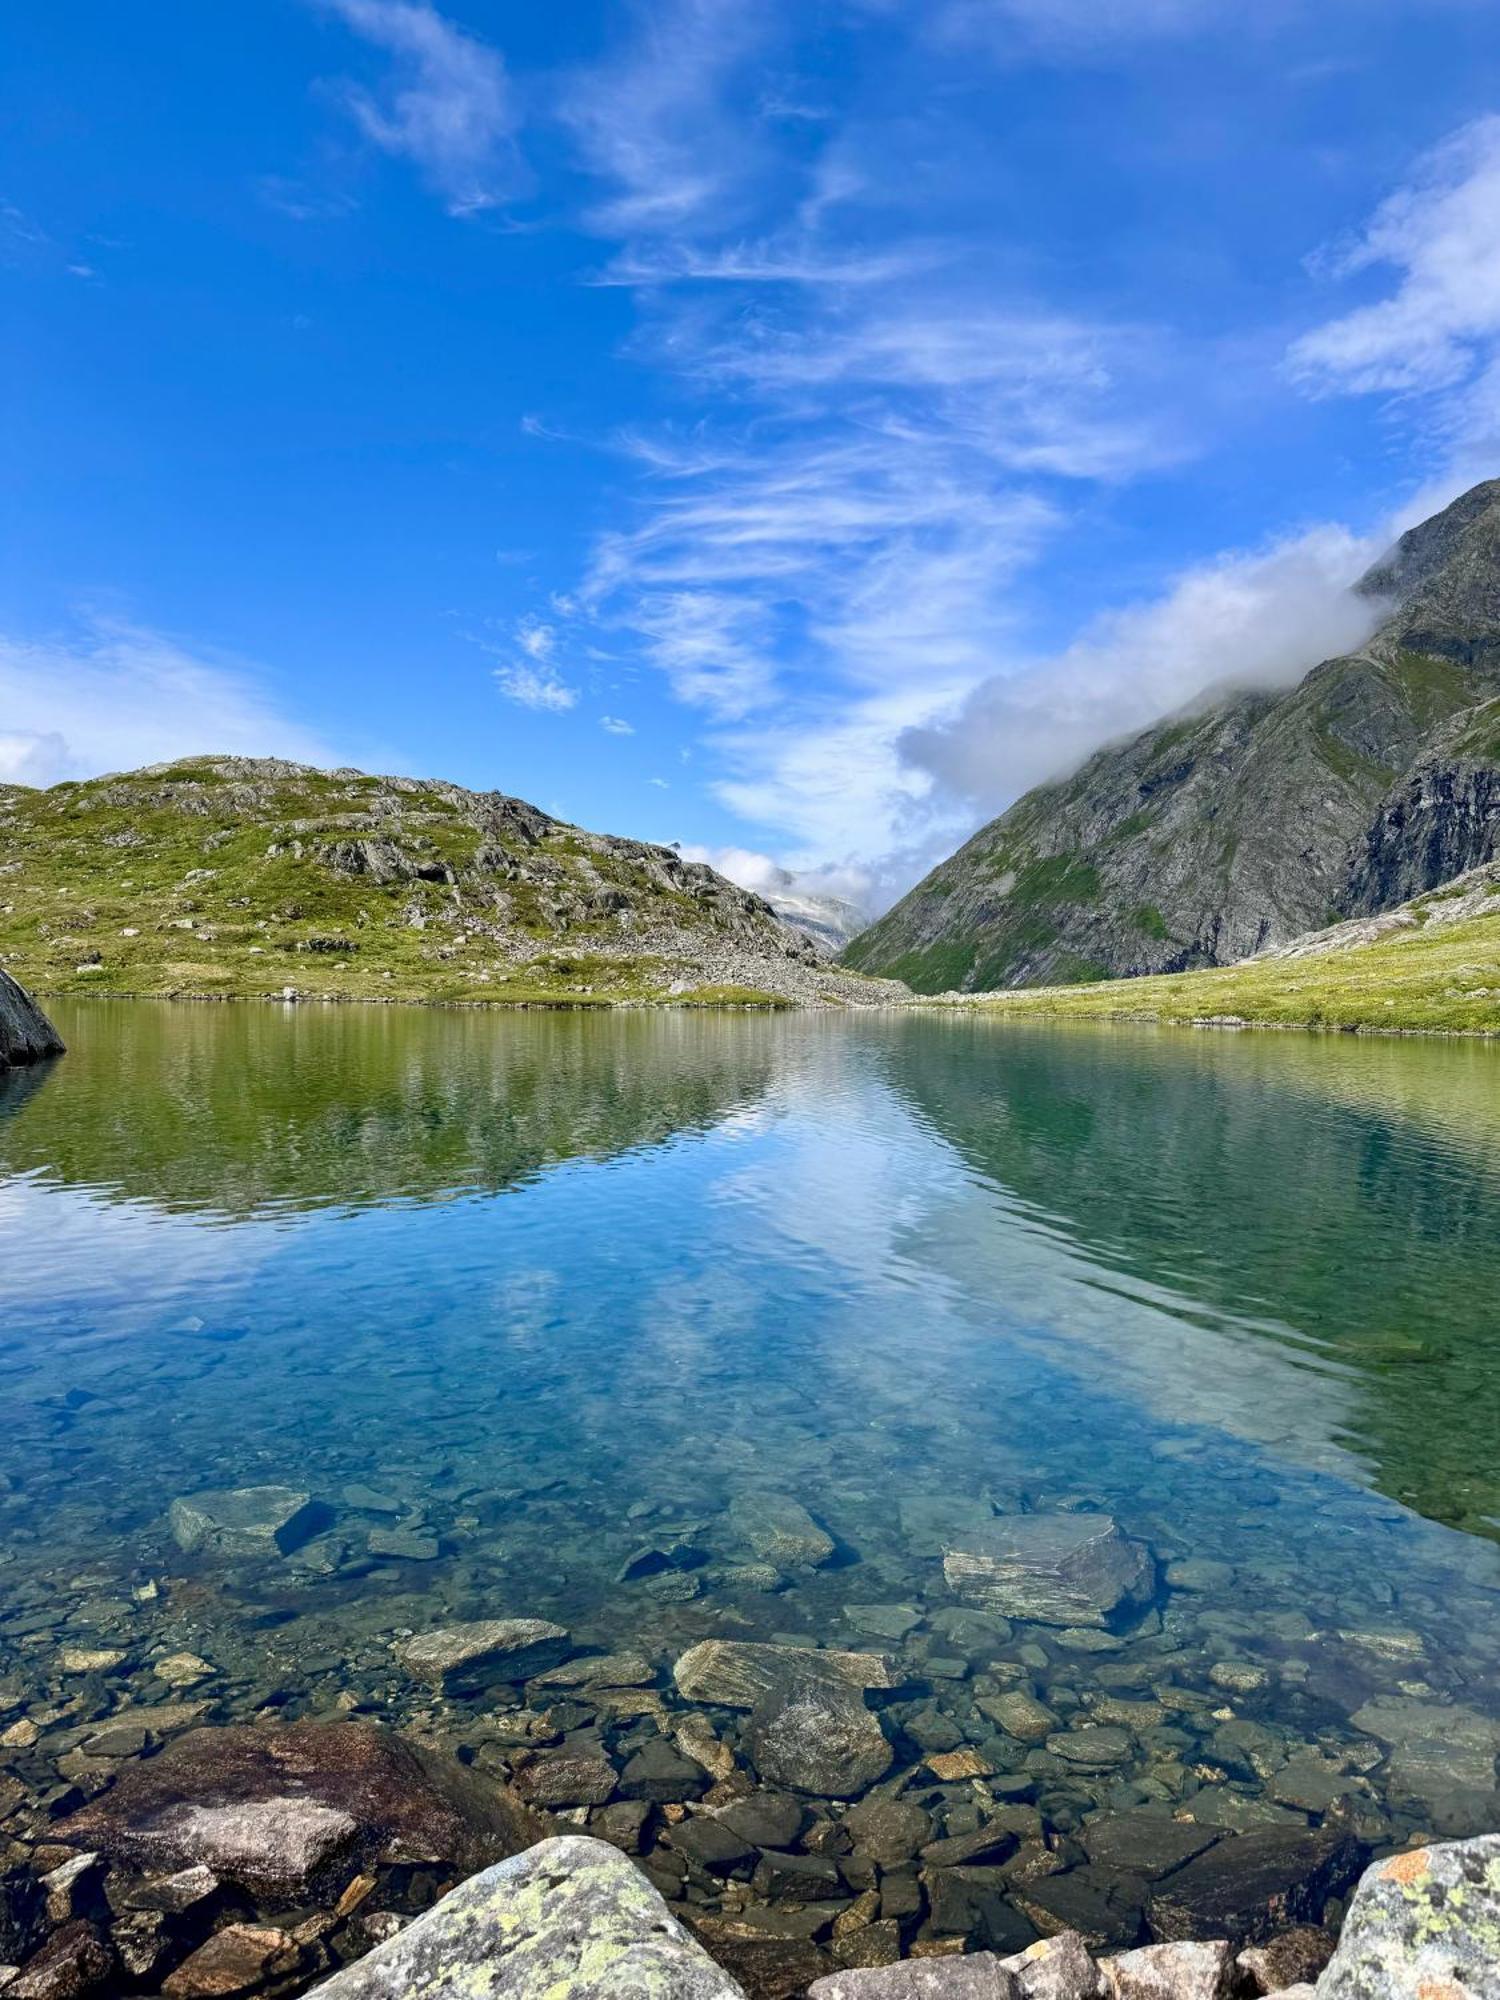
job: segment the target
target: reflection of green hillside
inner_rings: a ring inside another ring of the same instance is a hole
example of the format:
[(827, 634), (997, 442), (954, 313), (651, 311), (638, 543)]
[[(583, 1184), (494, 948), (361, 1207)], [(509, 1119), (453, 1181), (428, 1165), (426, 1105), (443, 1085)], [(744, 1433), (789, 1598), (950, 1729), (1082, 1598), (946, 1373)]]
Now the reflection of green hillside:
[(571, 1157), (602, 1158), (713, 1123), (766, 1088), (772, 1058), (768, 1024), (740, 1019), (728, 1034), (707, 1015), (589, 1017), (575, 1014), (510, 1016), (387, 1008), (289, 1008), (60, 1001), (55, 1009), (71, 1051), (65, 1062), (0, 1083), (0, 1173), (32, 1171), (123, 1197), (235, 1219), (277, 1203), (295, 1207), (436, 1199), (453, 1190), (497, 1189)]
[(1500, 1207), (1500, 1052), (1488, 1047), (1204, 1036), (1200, 1039), (1085, 1028), (1043, 1029), (954, 1020), (947, 1035), (906, 1019), (892, 1033), (891, 1079), (974, 1167), (1050, 1217), (1098, 1262), (1244, 1321), (1243, 1339), (1266, 1338), (1265, 1322), (1281, 1322), (1351, 1370), (1353, 1421), (1341, 1440), (1369, 1461), (1381, 1490), (1435, 1517), (1478, 1527), (1500, 1512)]

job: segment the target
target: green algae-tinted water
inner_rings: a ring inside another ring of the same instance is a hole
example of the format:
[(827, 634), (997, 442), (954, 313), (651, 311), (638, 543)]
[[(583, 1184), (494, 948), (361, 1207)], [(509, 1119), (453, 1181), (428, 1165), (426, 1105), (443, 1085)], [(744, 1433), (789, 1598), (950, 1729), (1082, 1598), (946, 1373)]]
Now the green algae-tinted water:
[[(25, 1711), (41, 1735), (0, 1755), (38, 1793), (84, 1723), (142, 1698), (206, 1701), (211, 1718), (366, 1711), (475, 1744), (498, 1703), (438, 1705), (392, 1666), (397, 1634), (462, 1618), (531, 1614), (567, 1624), (578, 1644), (645, 1651), (671, 1721), (670, 1661), (705, 1636), (892, 1646), (911, 1682), (880, 1708), (899, 1774), (931, 1752), (973, 1744), (1007, 1799), (1032, 1797), (1055, 1829), (1146, 1804), (1234, 1828), (1335, 1814), (1374, 1841), (1500, 1825), (1493, 1772), (1500, 1720), (1500, 1050), (1477, 1045), (1025, 1027), (939, 1017), (550, 1016), (92, 1002), (55, 1009), (71, 1055), (0, 1086), (0, 1525), (0, 1724)], [(963, 1619), (945, 1582), (931, 1502), (960, 1499), (1034, 1511), (1103, 1509), (1156, 1551), (1163, 1582), (1144, 1615), (1105, 1635)], [(330, 1524), (290, 1554), (185, 1557), (165, 1521), (173, 1496), (276, 1482), (325, 1502)], [(836, 1538), (834, 1561), (757, 1583), (728, 1509), (755, 1495), (792, 1495)], [(1106, 1722), (1097, 1760), (1011, 1737), (979, 1703), (1021, 1686), (1072, 1726)], [(595, 1711), (582, 1697), (554, 1725), (623, 1761), (660, 1719)], [(122, 1650), (109, 1672), (65, 1673), (66, 1646)], [(187, 1652), (206, 1664), (173, 1689), (152, 1664)]]

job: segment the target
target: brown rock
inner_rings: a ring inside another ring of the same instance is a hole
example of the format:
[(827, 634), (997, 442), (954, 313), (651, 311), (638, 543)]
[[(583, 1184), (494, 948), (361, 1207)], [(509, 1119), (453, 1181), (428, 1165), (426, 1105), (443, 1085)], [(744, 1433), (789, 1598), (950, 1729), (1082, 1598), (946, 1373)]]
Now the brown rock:
[(272, 1975), (294, 1969), (300, 1955), (296, 1942), (283, 1930), (236, 1923), (216, 1933), (165, 1980), (162, 1991), (171, 2000), (224, 2000), (228, 1997), (251, 1992)]
[(1301, 1984), (1314, 1984), (1334, 1953), (1335, 1938), (1329, 1931), (1311, 1926), (1298, 1926), (1280, 1933), (1263, 1943), (1249, 1947), (1239, 1954), (1236, 1963), (1257, 1994), (1278, 1994), (1285, 1988)]
[(1155, 1886), (1148, 1905), (1149, 1927), (1159, 1940), (1228, 1938), (1235, 1943), (1257, 1943), (1292, 1925), (1318, 1923), (1329, 1900), (1351, 1886), (1359, 1872), (1364, 1851), (1352, 1837), (1336, 1830), (1272, 1826), (1223, 1841)]
[(7, 2000), (86, 2000), (87, 1996), (108, 1994), (118, 1982), (115, 1955), (91, 1924), (79, 1919), (56, 1930), (5, 1990)]
[(452, 1760), (424, 1751), (374, 1724), (300, 1722), (284, 1726), (233, 1726), (197, 1729), (173, 1739), (159, 1755), (128, 1767), (113, 1788), (56, 1827), (57, 1836), (135, 1869), (172, 1871), (206, 1866), (222, 1879), (266, 1895), (300, 1895), (332, 1874), (345, 1881), (350, 1870), (380, 1857), (436, 1865), (467, 1874), (534, 1844), (548, 1829), (513, 1793)]

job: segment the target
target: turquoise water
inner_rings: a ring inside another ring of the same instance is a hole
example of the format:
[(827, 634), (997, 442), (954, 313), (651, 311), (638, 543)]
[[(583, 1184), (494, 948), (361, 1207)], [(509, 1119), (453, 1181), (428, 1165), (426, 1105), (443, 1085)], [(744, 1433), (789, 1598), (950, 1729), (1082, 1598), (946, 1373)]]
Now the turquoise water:
[[(705, 1636), (890, 1647), (912, 1682), (879, 1708), (901, 1774), (942, 1748), (976, 1746), (1005, 1798), (1032, 1797), (1055, 1829), (1148, 1803), (1234, 1827), (1339, 1814), (1373, 1840), (1500, 1824), (1492, 1767), (1500, 1722), (1500, 1051), (1480, 1046), (1008, 1027), (969, 1019), (455, 1014), (94, 1002), (58, 1006), (67, 1060), (0, 1087), (0, 1342), (7, 1424), (0, 1482), (0, 1710), (41, 1717), (39, 1741), (0, 1753), (31, 1788), (55, 1783), (55, 1732), (141, 1699), (185, 1698), (152, 1668), (188, 1652), (210, 1715), (376, 1713), (473, 1745), (493, 1707), (438, 1702), (392, 1669), (395, 1636), (459, 1618), (554, 1618), (582, 1645), (644, 1650), (671, 1718), (670, 1662)], [(923, 1503), (961, 1499), (1029, 1511), (1101, 1509), (1153, 1548), (1163, 1583), (1143, 1618), (1097, 1638), (1030, 1625), (982, 1635), (956, 1615)], [(290, 1554), (185, 1557), (165, 1520), (174, 1496), (276, 1482), (314, 1495), (329, 1525)], [(755, 1583), (728, 1509), (753, 1495), (791, 1495), (835, 1538), (834, 1560)], [(976, 1704), (1022, 1686), (1068, 1727), (1120, 1715), (1103, 1769), (1009, 1736)], [(560, 1726), (623, 1759), (653, 1721), (598, 1713), (570, 1702)], [(79, 1678), (58, 1665), (65, 1645), (117, 1648), (120, 1664)], [(620, 1580), (653, 1547), (671, 1566)]]

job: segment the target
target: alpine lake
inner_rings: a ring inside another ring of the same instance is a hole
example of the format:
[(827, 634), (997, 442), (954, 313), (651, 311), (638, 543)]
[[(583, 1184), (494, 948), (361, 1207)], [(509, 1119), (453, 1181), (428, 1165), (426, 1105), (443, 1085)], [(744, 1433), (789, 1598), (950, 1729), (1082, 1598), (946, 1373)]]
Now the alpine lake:
[[(1069, 1922), (1105, 1942), (1133, 1942), (1146, 1903), (1197, 1848), (1267, 1827), (1342, 1829), (1370, 1848), (1500, 1828), (1500, 1049), (1479, 1043), (1010, 1025), (969, 1014), (486, 1013), (390, 1008), (60, 1001), (51, 1009), (71, 1053), (0, 1082), (0, 1810), (60, 1809), (190, 1721), (368, 1717), (437, 1745), (636, 1853), (677, 1904), (825, 1939), (861, 1895), (907, 1938), (1017, 1944)], [(408, 1641), (468, 1621), (527, 1618), (565, 1628), (566, 1642), (472, 1688), (414, 1671)], [(782, 1654), (687, 1654), (708, 1640), (872, 1656), (798, 1683), (827, 1699), (809, 1728), (761, 1698)], [(1015, 1585), (1013, 1538), (1108, 1547), (1061, 1608)], [(735, 1806), (736, 1841), (692, 1843), (706, 1803)]]

